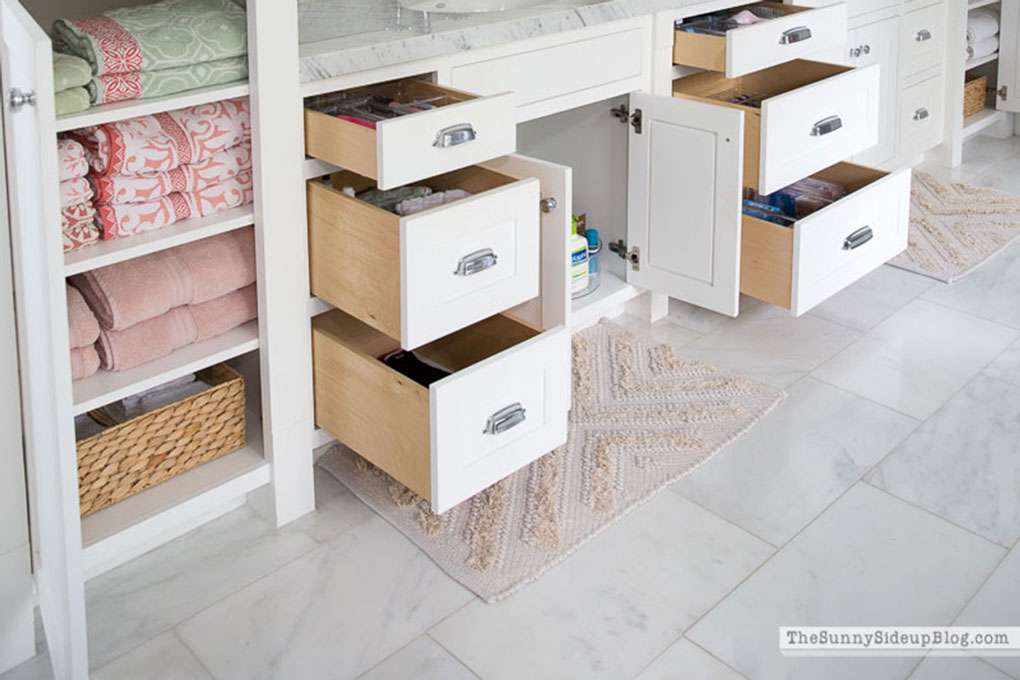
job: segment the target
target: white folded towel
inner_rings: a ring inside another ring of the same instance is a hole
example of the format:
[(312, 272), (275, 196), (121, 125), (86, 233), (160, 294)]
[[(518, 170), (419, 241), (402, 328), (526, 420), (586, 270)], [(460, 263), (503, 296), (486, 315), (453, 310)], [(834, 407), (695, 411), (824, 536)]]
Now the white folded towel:
[(994, 54), (999, 49), (999, 37), (996, 35), (985, 39), (973, 45), (968, 45), (966, 51), (968, 60), (977, 59)]
[(980, 8), (968, 13), (966, 37), (968, 45), (974, 45), (999, 33), (999, 10), (992, 8)]

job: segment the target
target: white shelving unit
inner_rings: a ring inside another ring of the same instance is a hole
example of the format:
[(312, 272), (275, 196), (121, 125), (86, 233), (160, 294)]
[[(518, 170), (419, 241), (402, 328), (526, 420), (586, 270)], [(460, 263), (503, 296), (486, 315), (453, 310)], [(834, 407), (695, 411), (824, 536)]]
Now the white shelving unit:
[[(303, 116), (299, 85), (290, 67), (298, 61), (297, 3), (274, 0), (247, 0), (250, 82), (211, 87), (168, 97), (111, 104), (57, 119), (54, 113), (51, 40), (17, 0), (0, 0), (2, 37), (7, 58), (2, 65), (5, 86), (39, 93), (33, 106), (3, 111), (10, 184), (12, 249), (14, 256), (25, 446), (28, 463), (36, 589), (55, 677), (59, 680), (88, 678), (87, 625), (84, 596), (86, 580), (247, 502), (279, 527), (314, 509), (310, 332), (306, 310), (292, 303), (308, 292), (307, 234), (291, 228), (305, 210), (301, 176)], [(57, 179), (56, 133), (245, 95), (251, 102), (255, 204), (181, 222), (158, 231), (97, 244), (65, 255), (62, 251)], [(123, 372), (103, 372), (73, 383), (70, 375), (65, 277), (251, 225), (255, 231), (259, 318), (223, 335), (179, 349), (168, 356)], [(79, 512), (74, 416), (197, 370), (239, 357), (250, 395), (246, 446), (82, 519)], [(66, 1), (64, 9), (69, 16), (87, 16), (117, 6), (117, 0)]]
[(603, 316), (613, 316), (620, 312), (625, 303), (641, 294), (643, 290), (626, 282), (626, 270), (627, 262), (606, 248), (599, 254), (599, 262), (601, 283), (597, 289), (586, 296), (571, 300), (570, 327), (580, 328), (596, 322)]

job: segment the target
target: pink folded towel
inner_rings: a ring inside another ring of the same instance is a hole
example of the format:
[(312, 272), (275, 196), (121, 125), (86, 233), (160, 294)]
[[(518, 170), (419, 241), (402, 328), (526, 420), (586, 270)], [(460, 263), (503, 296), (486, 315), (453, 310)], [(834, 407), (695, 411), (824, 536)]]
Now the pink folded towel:
[(180, 166), (204, 161), (221, 151), (236, 146), (251, 137), (248, 99), (242, 98), (205, 104), (189, 108), (103, 124), (73, 131), (74, 137), (85, 146), (92, 170), (99, 174), (113, 174), (132, 175), (170, 171)]
[(98, 370), (100, 366), (100, 359), (96, 349), (93, 345), (88, 347), (74, 348), (70, 350), (71, 367), (73, 380), (77, 380), (89, 377), (95, 374)]
[(78, 204), (86, 203), (92, 199), (94, 194), (91, 186), (88, 180), (84, 177), (78, 177), (61, 181), (59, 185), (61, 207), (66, 208)]
[(251, 145), (250, 139), (234, 147), (218, 152), (204, 161), (180, 166), (170, 171), (140, 175), (101, 175), (93, 173), (89, 178), (95, 186), (95, 200), (96, 204), (117, 203), (140, 203), (152, 201), (176, 192), (196, 191), (232, 178), (252, 168)]
[(93, 313), (78, 290), (67, 284), (66, 290), (68, 314), (69, 336), (69, 345), (72, 349), (76, 348), (91, 347), (99, 337), (99, 325)]
[(224, 210), (250, 204), (253, 199), (253, 184), (251, 172), (244, 172), (217, 184), (205, 187), (196, 191), (172, 193), (144, 203), (110, 203), (97, 205), (97, 224), (101, 227), (103, 239), (114, 239), (160, 229), (185, 219), (208, 216)]
[(58, 157), (58, 172), (60, 181), (64, 181), (85, 176), (89, 169), (84, 147), (77, 141), (67, 138), (60, 138), (57, 143)]
[(244, 228), (80, 274), (71, 278), (71, 283), (80, 290), (103, 328), (109, 330), (124, 330), (143, 321), (160, 316), (177, 307), (206, 302), (254, 283), (256, 278), (254, 234), (252, 228)]
[(103, 369), (114, 371), (125, 370), (162, 357), (184, 346), (220, 335), (257, 317), (257, 294), (255, 284), (201, 304), (177, 307), (162, 315), (139, 323), (123, 330), (102, 330), (97, 345)]

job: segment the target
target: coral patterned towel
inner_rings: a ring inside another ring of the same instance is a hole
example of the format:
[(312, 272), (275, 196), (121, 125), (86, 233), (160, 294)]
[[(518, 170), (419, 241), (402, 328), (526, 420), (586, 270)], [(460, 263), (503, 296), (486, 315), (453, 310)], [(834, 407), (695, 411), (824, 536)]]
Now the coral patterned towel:
[(176, 192), (149, 202), (139, 203), (111, 203), (98, 205), (97, 223), (101, 230), (103, 239), (113, 239), (163, 228), (184, 219), (211, 215), (223, 210), (249, 204), (253, 199), (253, 185), (251, 172), (244, 172), (231, 179), (191, 192)]
[(251, 169), (251, 141), (247, 140), (239, 145), (217, 153), (202, 162), (183, 165), (166, 172), (141, 175), (105, 175), (91, 174), (90, 179), (95, 189), (95, 200), (96, 204), (115, 203), (139, 203), (153, 201), (176, 192), (192, 192), (223, 182)]
[(84, 176), (88, 173), (89, 168), (84, 147), (77, 141), (67, 138), (60, 138), (57, 143), (58, 157), (58, 169), (60, 182)]
[(61, 208), (66, 208), (92, 200), (94, 193), (89, 181), (83, 177), (77, 177), (75, 178), (61, 181), (59, 187)]
[(101, 75), (91, 79), (86, 85), (92, 106), (113, 102), (166, 96), (203, 87), (225, 84), (245, 79), (248, 74), (247, 57), (244, 56), (161, 70)]
[(230, 0), (164, 0), (156, 3), (115, 9), (97, 16), (74, 20), (59, 19), (54, 23), (52, 32), (57, 50), (78, 56), (89, 62), (95, 75), (161, 70), (188, 66), (245, 55), (247, 51), (246, 29), (247, 21), (245, 10)]
[(199, 163), (226, 149), (236, 146), (252, 136), (247, 98), (242, 98), (200, 105), (195, 107), (83, 128), (74, 132), (74, 137), (85, 146), (94, 173), (109, 175), (116, 174), (131, 175), (167, 172), (183, 165)]
[(75, 250), (94, 243), (100, 239), (100, 232), (95, 223), (96, 211), (92, 203), (86, 202), (69, 206), (61, 209), (63, 244), (63, 251)]

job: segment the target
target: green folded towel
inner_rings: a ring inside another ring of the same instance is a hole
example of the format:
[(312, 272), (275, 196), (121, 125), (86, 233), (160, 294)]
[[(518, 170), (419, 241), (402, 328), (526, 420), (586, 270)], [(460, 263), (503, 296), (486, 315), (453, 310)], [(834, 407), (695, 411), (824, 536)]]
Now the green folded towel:
[(88, 84), (92, 78), (92, 70), (88, 62), (76, 56), (55, 52), (53, 58), (54, 92), (60, 92), (77, 87), (82, 87)]
[(247, 56), (242, 56), (198, 64), (191, 66), (123, 74), (110, 74), (98, 76), (89, 80), (87, 87), (93, 106), (118, 101), (166, 96), (202, 87), (224, 84), (245, 79), (248, 74)]
[(57, 116), (62, 116), (83, 111), (90, 108), (90, 96), (87, 90), (83, 87), (75, 87), (55, 93), (55, 111)]
[(116, 9), (94, 17), (75, 20), (58, 19), (53, 26), (53, 40), (59, 51), (79, 56), (90, 63), (94, 75), (151, 71), (183, 67), (245, 55), (247, 51), (246, 31), (247, 21), (245, 10), (230, 0), (163, 0), (152, 4)]

